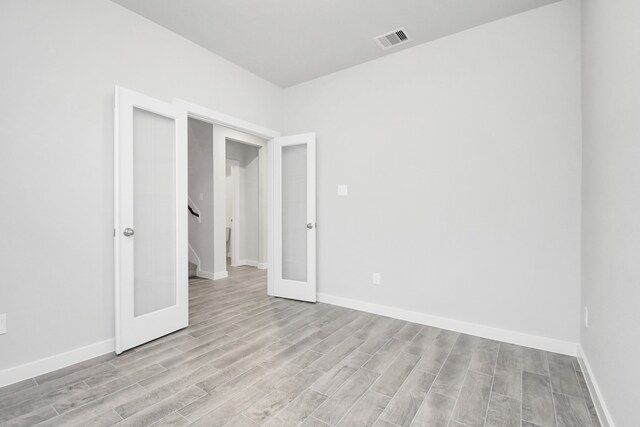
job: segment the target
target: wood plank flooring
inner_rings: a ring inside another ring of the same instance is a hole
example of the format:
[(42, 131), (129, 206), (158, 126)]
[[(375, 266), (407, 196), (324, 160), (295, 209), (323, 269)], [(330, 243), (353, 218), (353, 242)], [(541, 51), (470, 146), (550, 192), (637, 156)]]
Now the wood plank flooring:
[(142, 426), (289, 426), (300, 425), (308, 427), (345, 426), (553, 427), (600, 426), (577, 359), (319, 303), (315, 304), (266, 297), (266, 272), (248, 267), (230, 268), (230, 278), (214, 282), (197, 278), (190, 281), (190, 327), (117, 356), (109, 354), (0, 389), (0, 426), (107, 426), (111, 425)]

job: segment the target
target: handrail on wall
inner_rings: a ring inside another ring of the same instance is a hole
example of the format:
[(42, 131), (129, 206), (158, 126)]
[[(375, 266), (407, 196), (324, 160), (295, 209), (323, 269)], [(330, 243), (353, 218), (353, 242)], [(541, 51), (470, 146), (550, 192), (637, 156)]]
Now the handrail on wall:
[(197, 218), (200, 218), (200, 214), (194, 211), (192, 207), (188, 204), (188, 209), (191, 214)]

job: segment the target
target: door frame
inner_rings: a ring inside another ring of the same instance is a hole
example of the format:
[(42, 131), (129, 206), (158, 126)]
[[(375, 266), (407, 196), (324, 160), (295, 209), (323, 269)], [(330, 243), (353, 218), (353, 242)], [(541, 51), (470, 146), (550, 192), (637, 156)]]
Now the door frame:
[(230, 166), (234, 197), (231, 209), (232, 213), (232, 217), (230, 242), (231, 262), (231, 266), (235, 267), (240, 264), (240, 230), (241, 226), (240, 213), (240, 193), (239, 170), (240, 164), (238, 160), (226, 159), (226, 165)]
[[(261, 220), (264, 224), (264, 216), (267, 219), (266, 236), (263, 240), (261, 249), (265, 255), (264, 259), (267, 265), (258, 264), (258, 268), (267, 268), (272, 250), (273, 238), (273, 205), (272, 200), (273, 196), (272, 192), (273, 184), (273, 171), (265, 167), (271, 163), (270, 144), (271, 139), (281, 136), (280, 132), (225, 114), (179, 98), (173, 98), (173, 104), (180, 107), (186, 111), (188, 117), (208, 123), (219, 125), (264, 139), (267, 143), (260, 148), (259, 169), (263, 170), (267, 169), (266, 190), (261, 193), (267, 195), (260, 200), (260, 212)], [(273, 284), (271, 280), (268, 280), (268, 295), (273, 294)], [(239, 142), (252, 145), (248, 142), (238, 139)], [(226, 247), (225, 249), (225, 261), (226, 259)], [(214, 175), (216, 174), (214, 165)]]

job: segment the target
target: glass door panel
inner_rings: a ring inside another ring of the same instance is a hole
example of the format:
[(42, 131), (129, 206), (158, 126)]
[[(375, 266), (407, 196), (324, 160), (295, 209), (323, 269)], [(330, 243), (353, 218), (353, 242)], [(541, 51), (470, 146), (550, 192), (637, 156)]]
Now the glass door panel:
[(307, 145), (291, 145), (282, 147), (282, 275), (283, 279), (306, 282), (307, 278), (307, 187)]
[(134, 247), (134, 315), (135, 317), (175, 305), (176, 301), (176, 267), (175, 263), (176, 245), (176, 218), (175, 139), (174, 120), (139, 108), (133, 108), (133, 142), (134, 228), (135, 232)]

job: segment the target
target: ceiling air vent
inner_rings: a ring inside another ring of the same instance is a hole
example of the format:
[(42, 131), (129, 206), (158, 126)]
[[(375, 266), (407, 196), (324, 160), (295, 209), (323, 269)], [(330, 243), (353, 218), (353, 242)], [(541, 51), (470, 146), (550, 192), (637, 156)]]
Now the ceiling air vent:
[(406, 33), (404, 27), (399, 29), (391, 32), (374, 38), (374, 39), (383, 50), (386, 50), (392, 47), (409, 42), (411, 39)]

